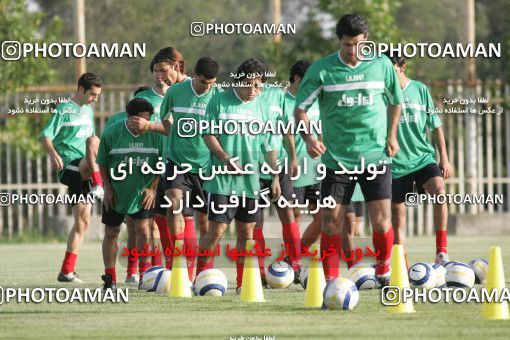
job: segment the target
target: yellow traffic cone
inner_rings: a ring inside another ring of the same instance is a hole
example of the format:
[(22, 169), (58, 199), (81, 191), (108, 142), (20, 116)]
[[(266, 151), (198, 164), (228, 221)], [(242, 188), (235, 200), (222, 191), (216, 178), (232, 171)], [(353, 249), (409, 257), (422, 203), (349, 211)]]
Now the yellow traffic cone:
[[(489, 296), (494, 288), (497, 292), (495, 296), (496, 301), (499, 301), (502, 291), (505, 287), (505, 281), (501, 251), (500, 247), (490, 247), (489, 266), (486, 287)], [(482, 318), (488, 320), (506, 320), (510, 319), (508, 301), (497, 302), (484, 302), (482, 306)]]
[[(264, 298), (262, 285), (258, 263), (258, 258), (254, 256), (246, 256), (244, 259), (244, 265), (241, 289), (240, 296), (241, 300), (245, 302), (265, 302)], [(249, 251), (253, 249), (255, 244), (255, 240), (247, 240), (246, 250)]]
[(408, 274), (406, 270), (406, 265), (404, 257), (403, 246), (399, 244), (393, 245), (390, 266), (391, 264), (391, 273), (389, 286), (395, 287), (395, 293), (390, 292), (391, 288), (388, 290), (383, 290), (384, 297), (388, 303), (387, 305), (390, 311), (396, 313), (414, 313), (415, 311), (413, 305), (412, 300), (408, 300), (405, 302), (401, 301), (402, 290), (410, 287)]
[[(191, 285), (189, 280), (187, 268), (186, 263), (186, 256), (182, 254), (173, 258), (173, 265), (171, 278), (170, 282), (170, 286), (169, 297), (192, 297), (191, 289)], [(183, 250), (183, 240), (175, 240), (175, 248)]]
[[(323, 269), (321, 261), (310, 258), (309, 261), (309, 267), (306, 287), (305, 298), (305, 307), (317, 308), (322, 306), (323, 302), (323, 293), (326, 283)], [(320, 254), (318, 244), (313, 244), (310, 251), (311, 253), (316, 252)], [(320, 258), (320, 255), (317, 257)]]

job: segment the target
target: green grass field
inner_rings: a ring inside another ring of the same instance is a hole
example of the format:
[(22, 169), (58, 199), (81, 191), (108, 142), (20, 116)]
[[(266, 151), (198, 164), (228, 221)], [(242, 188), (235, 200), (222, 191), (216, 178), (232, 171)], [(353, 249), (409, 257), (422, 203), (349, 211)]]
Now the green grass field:
[[(254, 304), (242, 303), (233, 289), (229, 289), (228, 294), (223, 298), (203, 297), (194, 297), (190, 299), (171, 299), (165, 296), (131, 289), (129, 293), (129, 304), (68, 304), (46, 303), (38, 304), (12, 303), (0, 305), (0, 338), (182, 338), (227, 339), (231, 336), (257, 336), (262, 339), (265, 334), (277, 338), (412, 338), (508, 338), (510, 333), (510, 321), (483, 321), (480, 315), (481, 306), (475, 303), (467, 304), (415, 304), (416, 314), (397, 315), (389, 314), (380, 303), (380, 290), (362, 291), (359, 305), (352, 311), (325, 311), (304, 308), (304, 290), (299, 286), (293, 285), (286, 290), (264, 290), (267, 302)], [(62, 287), (56, 280), (65, 248), (64, 244), (5, 244), (0, 247), (0, 287)], [(465, 262), (477, 257), (487, 258), (490, 245), (501, 245), (506, 275), (506, 285), (510, 288), (510, 237), (497, 237), (480, 237), (472, 238), (450, 237), (449, 242), (450, 255), (452, 259)], [(84, 245), (78, 261), (77, 270), (87, 287), (95, 288), (101, 285), (100, 276), (103, 272), (100, 243), (89, 243)], [(409, 263), (422, 260), (432, 262), (433, 238), (414, 238), (409, 240)], [(226, 270), (230, 288), (234, 287), (235, 269)], [(124, 278), (124, 267), (118, 266), (118, 278)], [(342, 269), (341, 275), (345, 275), (346, 270)]]

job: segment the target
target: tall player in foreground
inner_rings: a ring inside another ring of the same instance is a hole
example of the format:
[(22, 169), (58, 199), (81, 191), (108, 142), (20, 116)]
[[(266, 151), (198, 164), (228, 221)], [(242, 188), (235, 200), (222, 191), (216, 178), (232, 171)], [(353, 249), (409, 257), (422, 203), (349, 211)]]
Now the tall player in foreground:
[[(453, 173), (449, 161), (441, 120), (435, 112), (435, 107), (431, 96), (425, 84), (409, 78), (405, 75), (406, 63), (404, 57), (389, 57), (394, 65), (404, 96), (403, 112), (398, 129), (398, 142), (400, 146), (400, 151), (393, 160), (392, 169), (393, 180), (392, 187), (392, 219), (395, 232), (395, 243), (405, 245), (405, 223), (406, 209), (405, 202), (406, 194), (413, 191), (413, 186), (415, 182), (419, 193), (425, 192), (432, 195), (445, 195), (445, 188), (444, 181)], [(436, 255), (435, 262), (442, 265), (449, 261), (447, 249), (447, 207), (445, 203), (441, 204), (433, 205), (433, 216), (436, 238)], [(439, 152), (439, 162), (436, 162), (436, 151), (428, 139), (426, 133), (427, 129), (431, 130)]]
[[(350, 202), (356, 183), (359, 183), (368, 206), (369, 215), (372, 223), (374, 249), (378, 252), (376, 274), (381, 285), (385, 285), (389, 282), (390, 268), (389, 262), (394, 238), (391, 222), (391, 171), (388, 162), (398, 152), (397, 129), (403, 100), (401, 88), (392, 65), (386, 56), (368, 61), (358, 60), (358, 44), (368, 38), (368, 25), (365, 19), (358, 15), (349, 14), (342, 17), (337, 24), (336, 31), (340, 44), (340, 50), (312, 64), (305, 75), (297, 93), (295, 115), (297, 121), (303, 120), (308, 123), (306, 112), (318, 98), (323, 126), (323, 143), (310, 134), (302, 134), (307, 146), (308, 153), (314, 158), (320, 156), (327, 169), (326, 176), (321, 184), (321, 199), (332, 196), (337, 204), (335, 208), (323, 208), (321, 225), (324, 239), (321, 243), (321, 248), (334, 247), (340, 255), (341, 247), (339, 240), (346, 209)], [(328, 282), (339, 275), (339, 256), (326, 257), (323, 264), (326, 278)], [(387, 106), (384, 100), (385, 96), (389, 102)]]
[[(68, 187), (69, 195), (75, 196), (91, 194), (98, 198), (102, 199), (104, 194), (102, 181), (96, 161), (99, 140), (95, 135), (93, 112), (90, 104), (97, 101), (101, 92), (102, 80), (97, 76), (91, 73), (85, 73), (79, 78), (77, 93), (69, 101), (58, 106), (57, 110), (39, 136), (41, 142), (49, 156), (53, 167), (57, 171), (57, 175), (60, 182)], [(65, 257), (57, 281), (66, 282), (75, 282), (82, 283), (75, 271), (75, 264), (87, 229), (90, 223), (91, 205), (84, 203), (76, 203), (73, 207), (74, 224), (68, 236)]]

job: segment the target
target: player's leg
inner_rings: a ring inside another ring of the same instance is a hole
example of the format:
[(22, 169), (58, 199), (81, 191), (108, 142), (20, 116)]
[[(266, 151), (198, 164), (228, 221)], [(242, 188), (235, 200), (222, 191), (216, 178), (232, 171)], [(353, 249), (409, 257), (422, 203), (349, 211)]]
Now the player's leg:
[[(127, 271), (127, 275), (124, 283), (131, 284), (139, 284), (139, 278), (137, 272), (138, 265), (138, 261), (137, 257), (130, 255), (128, 257)], [(127, 229), (128, 236), (127, 243), (127, 247), (130, 251), (136, 247), (136, 241), (137, 239), (136, 232), (133, 220), (129, 217), (126, 216), (125, 221)]]
[[(436, 257), (435, 262), (439, 264), (443, 264), (449, 261), (447, 246), (447, 206), (445, 203), (441, 204), (438, 203), (433, 205), (433, 218), (436, 237)], [(445, 188), (444, 181), (441, 175), (441, 171), (437, 164), (432, 164), (419, 171), (417, 182), (418, 186), (421, 185), (426, 192), (431, 195), (445, 195)]]
[(162, 253), (160, 243), (160, 236), (159, 229), (157, 224), (154, 219), (150, 225), (150, 233), (151, 239), (150, 241), (152, 250), (154, 254), (151, 258), (151, 262), (152, 266), (161, 266), (162, 264)]
[(117, 241), (120, 231), (120, 225), (124, 219), (124, 215), (118, 213), (112, 209), (107, 211), (103, 204), (102, 215), (102, 222), (105, 226), (105, 232), (102, 244), (102, 250), (105, 273), (101, 278), (104, 282), (104, 289), (114, 289), (116, 286), (116, 272), (115, 265), (117, 257), (118, 247)]
[(325, 178), (321, 183), (320, 196), (322, 200), (329, 197), (334, 199), (336, 203), (335, 208), (329, 208), (325, 207), (321, 208), (321, 240), (320, 244), (321, 252), (332, 247), (335, 251), (333, 255), (324, 258), (323, 263), (326, 281), (329, 281), (339, 276), (339, 265), (341, 250), (341, 243), (340, 234), (345, 216), (346, 206), (350, 202), (356, 183), (347, 176), (335, 174), (335, 170), (327, 169)]
[[(288, 258), (287, 262), (291, 265), (295, 273), (296, 283), (299, 279), (299, 273), (301, 266), (301, 240), (299, 226), (294, 217), (293, 209), (289, 207), (282, 208), (275, 204), (275, 208), (282, 226), (282, 231), (285, 248), (289, 250)], [(279, 177), (281, 190), (281, 195), (291, 203), (294, 199), (292, 195), (294, 194), (291, 180), (288, 174), (282, 172)]]
[[(150, 249), (150, 229), (153, 219), (153, 212), (146, 210), (141, 210), (141, 211), (131, 216), (133, 219), (137, 236), (137, 248), (140, 254), (145, 253)], [(138, 259), (140, 282), (142, 282), (143, 278), (143, 274), (147, 269), (151, 267), (151, 261), (150, 257), (146, 256), (139, 256)]]
[[(266, 248), (265, 237), (263, 232), (264, 220), (264, 208), (259, 207), (257, 211), (257, 218), (253, 232), (253, 238), (257, 247), (262, 250)], [(265, 274), (265, 256), (259, 256), (258, 259), (259, 270), (261, 277), (262, 282), (264, 286), (266, 285)], [(271, 182), (263, 179), (259, 179), (260, 191), (269, 190)], [(259, 198), (259, 203), (261, 204), (265, 203), (264, 199)]]
[(371, 175), (366, 172), (359, 176), (359, 180), (360, 186), (368, 206), (369, 216), (372, 226), (373, 231), (372, 240), (375, 251), (378, 252), (377, 260), (376, 273), (377, 279), (383, 287), (389, 283), (391, 250), (393, 245), (394, 238), (394, 234), (391, 222), (391, 213), (392, 181), (391, 172), (388, 166), (384, 172), (379, 174), (371, 180), (367, 180), (367, 176)]
[(184, 232), (185, 228), (184, 219), (182, 212), (183, 207), (182, 206), (183, 194), (182, 190), (175, 188), (165, 190), (165, 196), (169, 199), (171, 203), (171, 207), (167, 208), (167, 220), (171, 241), (170, 247), (171, 253), (173, 253), (175, 241), (178, 240), (184, 240)]
[[(245, 251), (246, 247), (247, 241), (253, 239), (253, 231), (255, 226), (255, 222), (249, 222), (249, 223), (236, 220), (235, 222), (237, 237), (236, 249), (239, 251)], [(238, 292), (242, 284), (242, 280), (244, 267), (244, 263), (245, 257), (241, 256), (237, 259), (236, 266), (237, 271), (236, 282)]]
[(350, 268), (356, 263), (356, 259), (354, 258), (355, 250), (354, 240), (354, 236), (356, 229), (356, 217), (353, 202), (346, 207), (344, 220), (340, 238), (341, 238), (342, 251), (347, 264), (347, 267)]
[[(304, 231), (301, 240), (301, 245), (304, 250), (305, 247), (309, 249), (312, 245), (314, 243), (318, 240), (321, 234), (321, 213), (319, 210), (316, 214), (312, 215), (313, 219), (312, 221)], [(316, 204), (309, 204), (309, 210), (316, 210)], [(294, 211), (296, 216), (296, 210), (299, 215), (299, 209), (295, 208)]]
[(75, 282), (82, 283), (83, 281), (79, 279), (75, 271), (75, 266), (77, 258), (87, 230), (90, 223), (91, 209), (91, 205), (89, 204), (79, 203), (72, 207), (74, 223), (72, 228), (68, 235), (66, 252), (65, 256), (58, 279), (60, 282)]
[(392, 179), (392, 192), (391, 213), (392, 225), (394, 232), (394, 244), (399, 244), (403, 246), (406, 265), (408, 268), (407, 253), (405, 232), (406, 224), (406, 213), (405, 198), (407, 194), (413, 191), (414, 174), (410, 174), (405, 176)]
[(162, 205), (166, 204), (164, 186), (164, 179), (160, 178), (156, 192), (156, 201), (154, 211), (155, 212), (154, 221), (159, 233), (159, 240), (161, 244), (161, 252), (164, 257), (165, 261), (165, 265), (167, 269), (171, 269), (172, 261), (171, 256), (165, 255), (165, 250), (168, 249), (167, 254), (170, 254), (170, 250), (172, 246), (170, 233), (166, 216), (167, 212), (167, 209), (162, 207)]

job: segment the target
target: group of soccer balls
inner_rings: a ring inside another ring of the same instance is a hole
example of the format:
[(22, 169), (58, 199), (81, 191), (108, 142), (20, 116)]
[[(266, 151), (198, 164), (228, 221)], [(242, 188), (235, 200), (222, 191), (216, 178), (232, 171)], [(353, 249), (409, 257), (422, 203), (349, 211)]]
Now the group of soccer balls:
[[(416, 288), (427, 289), (448, 287), (467, 288), (472, 288), (475, 283), (484, 283), (486, 279), (488, 270), (488, 264), (486, 260), (478, 258), (471, 261), (467, 264), (459, 262), (448, 262), (444, 265), (419, 262), (409, 268), (409, 282)], [(372, 289), (377, 288), (377, 279), (375, 273), (375, 264), (358, 263), (349, 269), (346, 278), (337, 278), (329, 282), (326, 286), (323, 293), (323, 307), (329, 309), (338, 309), (351, 310), (359, 303), (359, 290)], [(209, 269), (201, 272), (196, 278), (192, 289), (196, 295), (219, 296), (225, 295), (227, 290), (227, 279), (224, 273), (218, 269)], [(139, 289), (166, 294), (170, 291), (171, 271), (159, 266), (149, 268), (144, 274)], [(265, 272), (266, 281), (269, 287), (275, 289), (285, 288), (294, 282), (294, 271), (285, 261), (276, 261), (269, 265)], [(301, 284), (306, 290), (308, 269), (304, 267), (299, 275)]]

